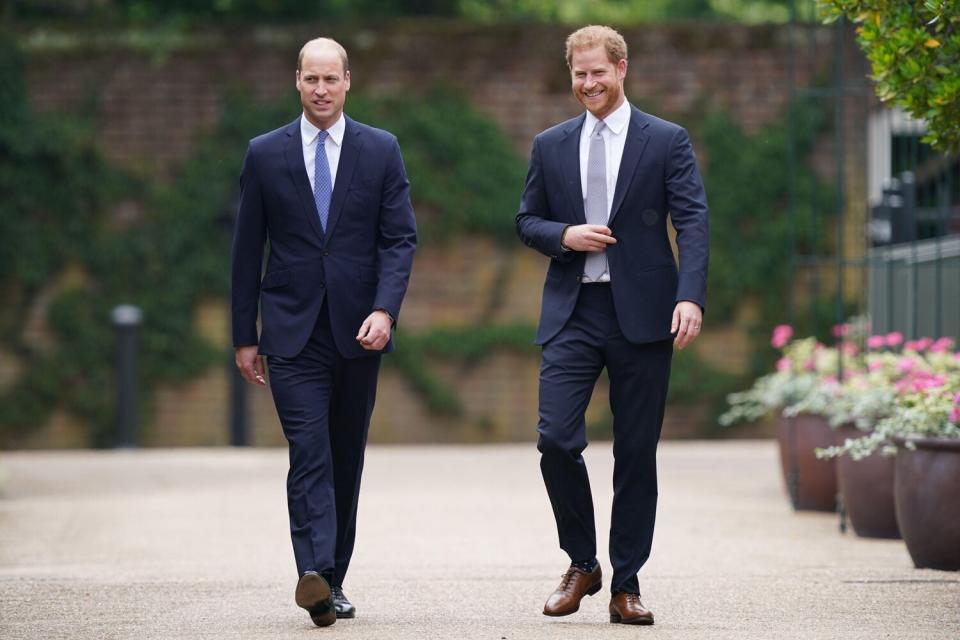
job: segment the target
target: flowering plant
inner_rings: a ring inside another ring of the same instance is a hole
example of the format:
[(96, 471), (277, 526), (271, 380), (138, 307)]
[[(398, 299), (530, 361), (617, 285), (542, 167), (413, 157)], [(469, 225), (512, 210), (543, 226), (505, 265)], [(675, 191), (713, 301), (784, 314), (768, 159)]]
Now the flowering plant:
[[(946, 337), (936, 341), (927, 338), (905, 342), (899, 334), (888, 340), (889, 336), (872, 336), (866, 343), (873, 350), (864, 357), (864, 372), (845, 381), (829, 414), (831, 424), (850, 423), (869, 433), (861, 437), (847, 439), (843, 444), (818, 451), (818, 456), (827, 457), (848, 454), (857, 460), (869, 455), (879, 448), (886, 453), (894, 453), (893, 437), (898, 435), (960, 437), (960, 355), (952, 351), (953, 341)], [(902, 352), (880, 349), (899, 346), (902, 342)]]
[(872, 431), (858, 438), (848, 439), (841, 445), (817, 451), (821, 457), (849, 454), (855, 461), (868, 456), (878, 449), (888, 455), (896, 452), (893, 438), (900, 436), (905, 438), (905, 447), (914, 448), (911, 438), (924, 437), (960, 438), (960, 378), (956, 378), (939, 387), (927, 387), (897, 397), (888, 416), (880, 420)]
[[(894, 451), (893, 436), (908, 436), (960, 437), (960, 353), (954, 352), (951, 338), (907, 340), (898, 332), (859, 338), (868, 347), (862, 353), (853, 342), (841, 342), (839, 348), (827, 347), (812, 338), (793, 340), (793, 329), (788, 325), (779, 325), (772, 330), (771, 345), (781, 350), (782, 356), (777, 362), (775, 372), (758, 378), (750, 389), (728, 396), (729, 409), (718, 420), (726, 426), (741, 420), (754, 420), (776, 410), (790, 417), (804, 412), (824, 415), (833, 426), (850, 423), (866, 433), (861, 437), (847, 439), (843, 444), (818, 451), (821, 458), (847, 454), (858, 460), (880, 447), (887, 453)], [(846, 324), (833, 332), (838, 338), (851, 335)]]
[(717, 419), (721, 425), (728, 426), (737, 422), (755, 420), (775, 411), (780, 411), (808, 397), (817, 385), (819, 378), (826, 374), (836, 359), (835, 351), (819, 343), (813, 338), (792, 341), (793, 329), (788, 325), (779, 325), (772, 330), (771, 345), (781, 350), (782, 356), (777, 362), (776, 371), (757, 379), (750, 389), (727, 395), (729, 409)]

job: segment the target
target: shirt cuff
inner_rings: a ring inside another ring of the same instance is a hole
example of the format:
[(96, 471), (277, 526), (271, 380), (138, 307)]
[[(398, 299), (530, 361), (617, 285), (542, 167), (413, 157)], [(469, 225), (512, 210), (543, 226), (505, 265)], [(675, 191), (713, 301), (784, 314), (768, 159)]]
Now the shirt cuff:
[(375, 308), (374, 311), (380, 311), (384, 313), (389, 317), (391, 321), (391, 325), (394, 326), (396, 325), (396, 320), (392, 314), (387, 310), (383, 308)]

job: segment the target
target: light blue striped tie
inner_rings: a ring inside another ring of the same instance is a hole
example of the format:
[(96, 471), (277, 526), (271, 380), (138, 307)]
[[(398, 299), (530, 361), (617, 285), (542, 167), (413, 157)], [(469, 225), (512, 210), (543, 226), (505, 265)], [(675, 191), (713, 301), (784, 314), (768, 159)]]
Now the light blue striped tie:
[(314, 186), (313, 193), (317, 210), (323, 230), (326, 231), (332, 193), (332, 182), (329, 165), (325, 151), (325, 141), (329, 135), (327, 131), (321, 130), (318, 134), (315, 152)]
[[(585, 211), (586, 223), (594, 225), (608, 225), (607, 181), (605, 147), (605, 143), (602, 133), (606, 123), (599, 119), (590, 138), (587, 168), (587, 188), (585, 202)], [(608, 269), (608, 262), (605, 252), (588, 252), (585, 259), (584, 274), (590, 281), (595, 282), (599, 280)]]

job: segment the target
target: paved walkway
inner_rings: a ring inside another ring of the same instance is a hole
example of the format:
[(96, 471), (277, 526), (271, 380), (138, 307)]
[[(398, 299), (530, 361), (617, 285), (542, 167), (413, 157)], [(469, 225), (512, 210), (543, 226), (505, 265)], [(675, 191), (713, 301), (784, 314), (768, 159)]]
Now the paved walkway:
[[(12, 453), (0, 455), (3, 495), (0, 499), (0, 639), (250, 639), (331, 637), (399, 640), (432, 638), (508, 640), (657, 637), (662, 639), (879, 638), (960, 639), (960, 574), (914, 569), (901, 542), (864, 540), (838, 534), (835, 516), (791, 513), (780, 484), (771, 442), (667, 443), (660, 446), (661, 499), (653, 556), (640, 580), (645, 602), (658, 616), (654, 628), (634, 628), (607, 623), (606, 593), (587, 599), (578, 614), (555, 620), (540, 615), (541, 605), (565, 568), (532, 445), (453, 447), (372, 447), (368, 452), (355, 561), (345, 587), (358, 609), (358, 618), (317, 630), (293, 603), (295, 576), (288, 538), (284, 498), (285, 452), (280, 450), (162, 450), (114, 452)], [(601, 443), (587, 449), (601, 533), (608, 530), (611, 477), (611, 448)]]

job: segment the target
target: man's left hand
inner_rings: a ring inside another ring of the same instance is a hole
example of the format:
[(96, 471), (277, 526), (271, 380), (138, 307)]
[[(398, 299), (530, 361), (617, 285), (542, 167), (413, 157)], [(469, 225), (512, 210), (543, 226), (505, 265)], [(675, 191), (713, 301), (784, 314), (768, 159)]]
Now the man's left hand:
[(671, 332), (676, 334), (674, 344), (680, 349), (682, 349), (690, 344), (700, 334), (702, 322), (702, 310), (698, 304), (688, 301), (681, 301), (677, 303), (672, 317)]
[(392, 320), (389, 314), (381, 310), (375, 310), (364, 320), (356, 337), (356, 339), (364, 349), (376, 351), (383, 349), (389, 340), (391, 335), (392, 325)]

